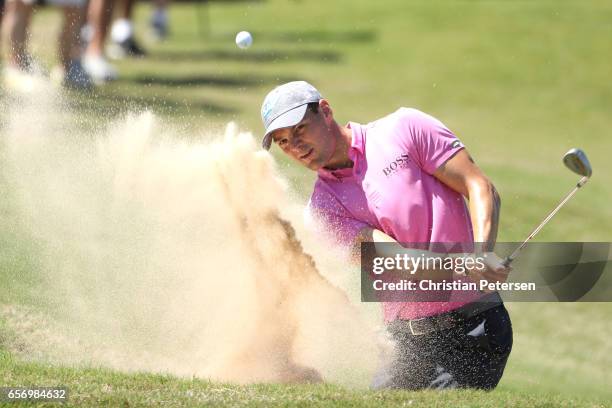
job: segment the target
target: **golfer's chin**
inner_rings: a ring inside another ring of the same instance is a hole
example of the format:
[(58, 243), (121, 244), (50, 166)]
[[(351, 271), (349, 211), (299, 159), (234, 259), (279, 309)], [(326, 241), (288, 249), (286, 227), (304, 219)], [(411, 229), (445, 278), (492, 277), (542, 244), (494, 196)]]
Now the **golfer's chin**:
[(303, 166), (309, 169), (314, 171), (318, 171), (323, 165), (322, 161), (317, 157), (313, 154), (312, 154), (308, 157), (304, 159), (297, 158), (297, 161)]
[(301, 162), (304, 166), (313, 171), (317, 171), (324, 166), (323, 165), (320, 161), (315, 160), (311, 160), (306, 162)]

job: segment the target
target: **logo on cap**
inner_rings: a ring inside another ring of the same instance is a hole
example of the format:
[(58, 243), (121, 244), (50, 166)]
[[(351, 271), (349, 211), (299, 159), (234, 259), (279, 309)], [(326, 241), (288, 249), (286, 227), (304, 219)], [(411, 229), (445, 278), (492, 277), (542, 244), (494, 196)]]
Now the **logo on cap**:
[(265, 124), (269, 123), (270, 116), (273, 110), (273, 109), (279, 98), (278, 95), (270, 95), (270, 96), (265, 102), (262, 108), (261, 114)]

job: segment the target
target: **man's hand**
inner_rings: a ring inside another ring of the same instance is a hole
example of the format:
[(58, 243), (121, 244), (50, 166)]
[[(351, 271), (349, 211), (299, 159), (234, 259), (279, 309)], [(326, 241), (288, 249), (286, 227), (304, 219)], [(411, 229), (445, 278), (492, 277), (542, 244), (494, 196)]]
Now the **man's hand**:
[[(486, 252), (475, 256), (481, 257), (485, 266), (482, 270), (475, 267), (468, 270), (466, 273), (474, 282), (479, 283), (480, 280), (485, 280), (491, 283), (498, 282), (506, 282), (508, 276), (512, 269), (512, 266), (504, 266), (503, 261), (505, 261), (493, 252)], [(490, 292), (489, 290), (484, 292)]]

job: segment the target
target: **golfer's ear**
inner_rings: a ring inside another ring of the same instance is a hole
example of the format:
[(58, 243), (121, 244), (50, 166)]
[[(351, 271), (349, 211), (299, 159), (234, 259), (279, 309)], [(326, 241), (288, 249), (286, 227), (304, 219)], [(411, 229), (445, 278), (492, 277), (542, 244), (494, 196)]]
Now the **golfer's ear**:
[(333, 119), (333, 112), (330, 105), (328, 101), (322, 98), (319, 102), (319, 109), (320, 111), (323, 115), (326, 120)]

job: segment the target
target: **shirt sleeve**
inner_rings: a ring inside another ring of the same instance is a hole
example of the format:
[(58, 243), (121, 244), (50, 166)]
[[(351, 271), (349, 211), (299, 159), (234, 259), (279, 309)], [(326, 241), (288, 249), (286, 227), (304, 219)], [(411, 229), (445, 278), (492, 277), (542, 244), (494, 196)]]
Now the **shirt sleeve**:
[(427, 173), (432, 174), (442, 165), (464, 147), (460, 140), (439, 120), (425, 113), (415, 109), (403, 108), (400, 111), (400, 121), (399, 125), (401, 132), (402, 141), (411, 155)]
[(338, 243), (342, 246), (348, 248), (353, 244), (360, 231), (364, 228), (369, 227), (368, 224), (353, 217), (339, 201), (331, 194), (325, 191), (315, 189), (315, 191), (309, 201), (305, 214), (306, 224), (311, 226), (313, 230)]

